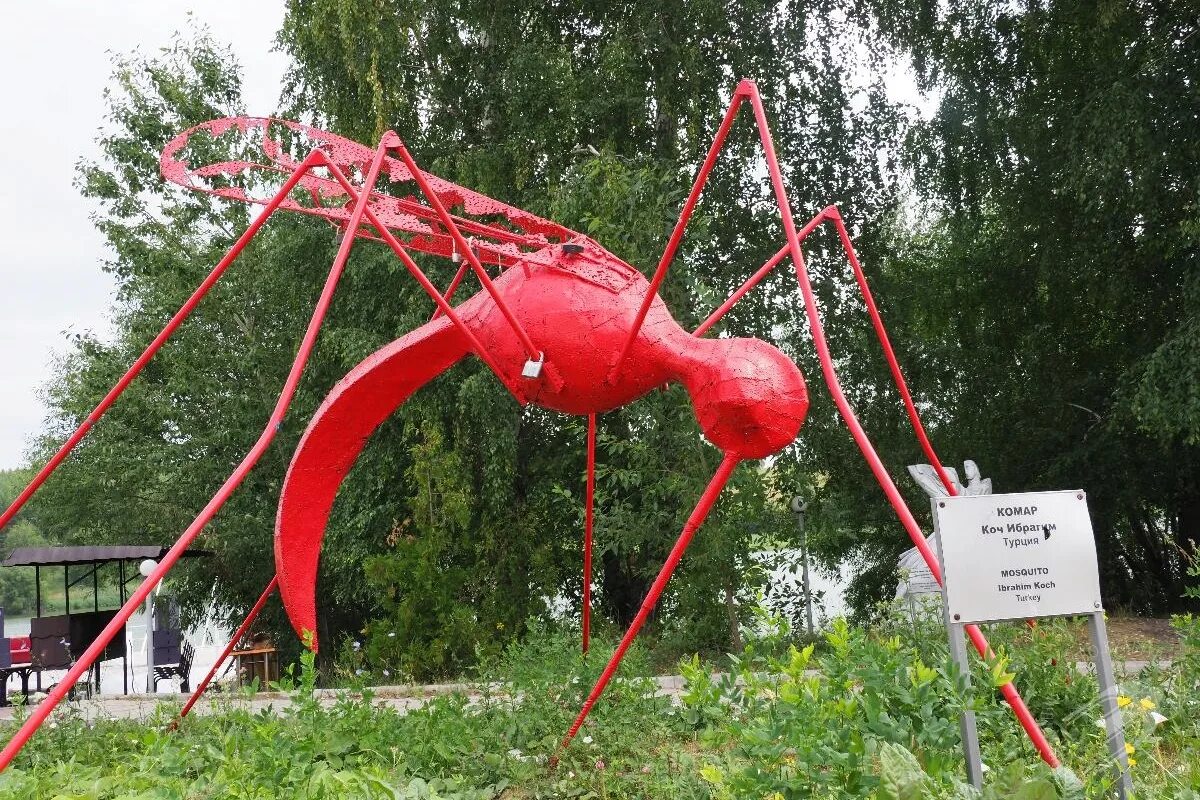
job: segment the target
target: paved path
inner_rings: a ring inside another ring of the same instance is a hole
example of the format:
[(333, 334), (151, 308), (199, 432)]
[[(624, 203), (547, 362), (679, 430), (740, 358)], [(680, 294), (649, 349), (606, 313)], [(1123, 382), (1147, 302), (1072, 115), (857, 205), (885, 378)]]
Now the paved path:
[[(161, 704), (175, 711), (186, 701), (187, 695), (160, 693), (156, 695), (104, 695), (62, 704), (56, 713), (76, 715), (86, 720), (107, 719), (126, 719), (149, 720)], [(420, 707), (436, 696), (458, 693), (465, 694), (473, 701), (481, 699), (485, 690), (498, 691), (499, 685), (453, 683), (449, 684), (390, 686), (373, 687), (372, 704), (377, 707), (387, 707), (403, 712)], [(210, 692), (194, 706), (192, 714), (218, 713), (231, 709), (241, 709), (253, 713), (273, 709), (280, 710), (291, 705), (292, 699), (288, 693), (262, 692), (254, 694), (219, 692)], [(685, 683), (681, 676), (661, 676), (653, 679), (657, 685), (656, 695), (678, 699)], [(318, 689), (315, 694), (322, 705), (331, 706), (349, 689)], [(0, 708), (0, 720), (11, 720), (18, 713), (15, 707)]]
[[(78, 715), (87, 720), (106, 719), (125, 719), (150, 720), (161, 703), (174, 711), (181, 707), (188, 695), (161, 692), (156, 695), (131, 695), (107, 694), (62, 705), (58, 713)], [(499, 684), (446, 683), (423, 685), (401, 685), (373, 687), (373, 705), (403, 712), (420, 707), (436, 696), (457, 693), (466, 694), (473, 702), (482, 699), (484, 691), (500, 691)], [(271, 709), (281, 710), (291, 705), (291, 696), (285, 693), (261, 692), (254, 695), (236, 692), (214, 692), (210, 690), (191, 712), (201, 714), (219, 713), (231, 709), (242, 709), (254, 713)], [(684, 689), (685, 683), (683, 676), (671, 675), (652, 678), (657, 685), (656, 694), (677, 702)], [(348, 689), (317, 689), (316, 696), (323, 705), (332, 706)], [(1150, 664), (1146, 661), (1128, 661), (1116, 665), (1120, 675), (1135, 675)], [(12, 720), (17, 711), (14, 707), (0, 708), (0, 720)], [(1077, 662), (1076, 667), (1081, 672), (1092, 671), (1093, 665), (1089, 662)], [(719, 673), (712, 675), (714, 682), (720, 681), (724, 676)], [(1169, 666), (1171, 662), (1155, 662), (1160, 666)]]

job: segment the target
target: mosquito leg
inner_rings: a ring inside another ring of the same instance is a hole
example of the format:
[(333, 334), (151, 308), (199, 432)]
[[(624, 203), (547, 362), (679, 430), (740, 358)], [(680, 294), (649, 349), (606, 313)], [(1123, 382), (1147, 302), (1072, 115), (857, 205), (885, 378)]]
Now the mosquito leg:
[(592, 563), (596, 443), (596, 416), (594, 412), (588, 416), (587, 448), (587, 463), (585, 501), (585, 526), (583, 550), (582, 615), (582, 652), (586, 655), (589, 649), (590, 637)]
[(104, 414), (189, 315), (296, 186), (304, 175), (322, 159), (315, 150), (297, 168), (220, 261), (134, 363), (10, 505), (0, 516), (0, 529), (4, 528)]
[(712, 508), (740, 459), (727, 453), (684, 526), (681, 534), (671, 551), (630, 626), (589, 695), (577, 717), (560, 745), (560, 749), (565, 748), (577, 733), (590, 711), (617, 669), (627, 650), (635, 638), (657, 602), (690, 542)]
[[(753, 82), (749, 82), (749, 100), (753, 108), (770, 177), (808, 317), (813, 342), (822, 366), (823, 376), (837, 408), (890, 504), (938, 583), (942, 582), (940, 564), (930, 549), (920, 528), (850, 405), (840, 384), (826, 338), (810, 280), (804, 262), (799, 240), (760, 96)], [(1001, 691), (1044, 761), (1053, 768), (1060, 765), (1057, 756), (1013, 684), (1009, 682), (1001, 687)], [(987, 660), (991, 655), (990, 648), (978, 626), (966, 626), (968, 636), (981, 656)]]
[[(315, 343), (355, 240), (355, 233), (367, 206), (368, 192), (364, 191), (356, 202), (340, 246), (275, 406), (258, 440), (198, 515), (161, 559), (158, 566), (137, 588), (108, 624), (40, 704), (33, 711), (0, 752), (0, 773), (6, 768), (84, 673), (88, 671), (116, 635), (122, 631), (127, 621), (224, 505), (264, 454), (280, 429)], [(385, 143), (381, 143), (372, 162), (367, 181), (373, 187), (386, 153)], [(314, 151), (314, 165), (331, 166), (322, 152)]]
[(231, 637), (228, 643), (218, 658), (184, 705), (179, 715), (180, 719), (186, 716), (205, 691), (238, 642), (243, 638), (271, 595), (276, 591), (278, 584), (278, 575), (274, 575), (239, 627)]

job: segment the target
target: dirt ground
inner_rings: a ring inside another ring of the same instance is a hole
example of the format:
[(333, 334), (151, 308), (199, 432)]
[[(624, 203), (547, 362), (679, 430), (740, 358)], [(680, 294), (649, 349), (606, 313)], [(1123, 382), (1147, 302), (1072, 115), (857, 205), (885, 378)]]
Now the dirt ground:
[[(1171, 627), (1170, 619), (1114, 616), (1107, 618), (1107, 632), (1114, 660), (1118, 661), (1135, 660), (1170, 660), (1179, 654), (1181, 645), (1179, 637)], [(1078, 621), (1075, 625), (1077, 638), (1080, 648), (1080, 659), (1090, 659), (1090, 643), (1086, 622)]]

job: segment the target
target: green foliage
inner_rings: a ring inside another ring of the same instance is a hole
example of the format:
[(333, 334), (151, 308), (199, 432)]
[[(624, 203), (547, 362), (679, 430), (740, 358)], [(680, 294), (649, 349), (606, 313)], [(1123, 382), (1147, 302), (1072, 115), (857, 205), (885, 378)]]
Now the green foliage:
[[(8, 616), (32, 615), (35, 610), (35, 578), (33, 568), (0, 568), (0, 606)], [(15, 548), (46, 545), (47, 541), (35, 524), (23, 510), (0, 534), (0, 560), (4, 560)], [(0, 509), (8, 507), (32, 476), (27, 470), (0, 470)]]
[[(510, 787), (521, 787), (522, 797), (707, 797), (690, 755), (678, 749), (689, 739), (668, 711), (669, 699), (653, 696), (645, 679), (617, 679), (572, 748), (564, 752), (556, 771), (546, 764), (612, 644), (598, 641), (596, 655), (581, 670), (574, 634), (535, 628), (527, 648), (511, 648), (488, 662), (484, 673), (497, 681), (478, 696), (442, 695), (401, 714), (370, 693), (344, 693), (331, 703), (320, 702), (311, 692), (316, 673), (310, 658), (304, 665), (291, 704), (282, 712), (253, 714), (234, 708), (188, 718), (176, 733), (164, 729), (174, 709), (163, 706), (149, 724), (119, 721), (86, 722), (70, 714), (57, 717), (0, 777), (0, 795), (17, 800), (54, 796), (105, 799), (135, 796), (249, 798), (267, 797), (475, 800), (505, 796)], [(644, 657), (634, 653), (634, 664), (644, 664)]]
[[(1194, 8), (1168, 3), (1077, 2), (871, 0), (883, 37), (911, 57), (920, 85), (938, 100), (934, 115), (913, 127), (906, 152), (913, 179), (912, 221), (902, 220), (877, 290), (908, 376), (931, 411), (932, 434), (946, 463), (975, 458), (1001, 491), (1086, 488), (1101, 556), (1106, 604), (1161, 614), (1182, 607), (1183, 553), (1200, 534), (1199, 348), (1195, 347), (1200, 312), (1196, 172), (1200, 143), (1193, 131), (1200, 102), (1200, 50)], [(877, 425), (872, 404), (869, 429), (907, 464), (918, 458), (907, 430)], [(841, 469), (831, 474), (829, 504), (857, 509)], [(867, 545), (867, 560), (885, 565), (893, 555)], [(857, 374), (863, 361), (854, 359), (847, 368)]]
[[(945, 643), (944, 631), (934, 618), (914, 621), (888, 615), (882, 626), (866, 631), (837, 620), (825, 634), (828, 651), (814, 658), (813, 647), (777, 655), (781, 638), (777, 628), (765, 642), (752, 641), (719, 683), (693, 661), (682, 666), (688, 686), (681, 699), (709, 754), (700, 772), (718, 797), (1031, 798), (1109, 797), (1114, 777), (1105, 742), (1096, 682), (1069, 663), (1076, 642), (1066, 621), (1044, 622), (1033, 631), (1017, 625), (995, 626), (988, 633), (1001, 654), (990, 664), (974, 661), (970, 688), (963, 689)], [(1164, 699), (1195, 680), (1195, 637), (1185, 644), (1189, 654), (1174, 665), (1122, 680), (1126, 737), (1133, 750), (1135, 784), (1142, 796), (1192, 798), (1200, 783), (1195, 765), (1200, 743), (1193, 721), (1196, 710)], [(1020, 675), (1022, 692), (1037, 719), (1050, 722), (1047, 733), (1066, 766), (1053, 772), (1040, 763), (995, 686), (1007, 681), (1006, 664)], [(964, 784), (958, 717), (966, 708), (975, 711), (986, 771), (983, 794)], [(1180, 620), (1181, 629), (1192, 630), (1190, 622)]]

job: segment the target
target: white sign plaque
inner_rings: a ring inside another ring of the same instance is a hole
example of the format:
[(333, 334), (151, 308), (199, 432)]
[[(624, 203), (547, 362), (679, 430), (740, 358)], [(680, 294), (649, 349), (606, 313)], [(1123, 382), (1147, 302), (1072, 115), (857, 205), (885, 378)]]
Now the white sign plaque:
[(1081, 490), (949, 497), (933, 499), (935, 527), (940, 543), (948, 614), (954, 622), (969, 623), (1093, 613), (1101, 609), (1096, 548), (1085, 496)]

